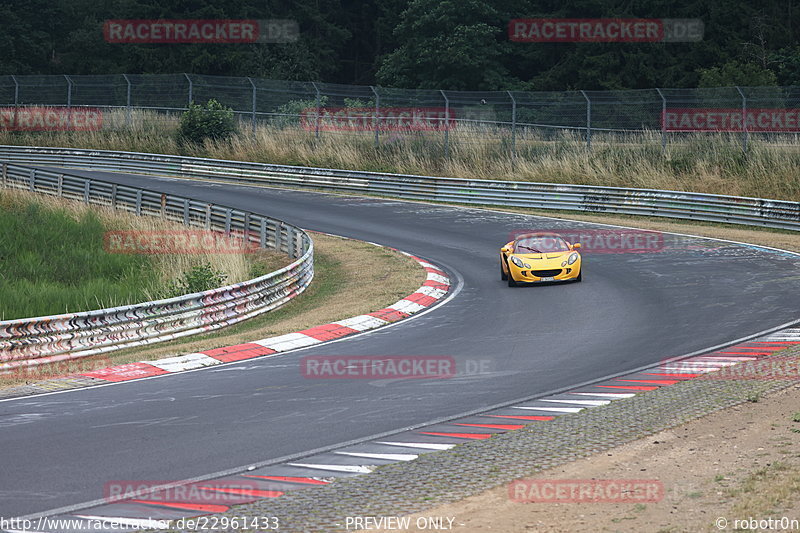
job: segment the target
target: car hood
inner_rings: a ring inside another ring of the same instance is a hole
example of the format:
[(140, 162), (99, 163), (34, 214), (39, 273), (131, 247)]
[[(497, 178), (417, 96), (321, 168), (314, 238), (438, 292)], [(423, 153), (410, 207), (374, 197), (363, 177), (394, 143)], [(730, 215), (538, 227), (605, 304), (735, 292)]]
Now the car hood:
[(530, 254), (511, 254), (530, 264), (532, 269), (543, 269), (560, 267), (562, 262), (566, 260), (572, 252), (571, 250), (566, 252)]

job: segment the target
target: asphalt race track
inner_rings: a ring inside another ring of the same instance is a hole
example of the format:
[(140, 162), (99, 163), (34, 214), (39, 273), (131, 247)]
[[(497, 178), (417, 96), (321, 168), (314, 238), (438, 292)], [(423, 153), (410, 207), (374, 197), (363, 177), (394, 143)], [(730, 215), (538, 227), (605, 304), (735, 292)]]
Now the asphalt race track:
[[(101, 179), (183, 195), (269, 215), (306, 228), (389, 245), (413, 253), (446, 269), (454, 284), (455, 298), (423, 315), (374, 332), (273, 357), (122, 384), (0, 402), (0, 517), (22, 516), (102, 498), (104, 484), (113, 480), (179, 480), (296, 454), (577, 384), (734, 340), (796, 319), (800, 308), (800, 257), (752, 247), (692, 238), (665, 236), (663, 249), (650, 253), (584, 254), (584, 282), (509, 289), (499, 278), (498, 250), (514, 230), (591, 228), (590, 224), (425, 204), (91, 172), (71, 171)], [(304, 355), (439, 355), (455, 357), (461, 369), (483, 367), (484, 373), (463, 373), (451, 379), (378, 381), (304, 379), (297, 362)]]

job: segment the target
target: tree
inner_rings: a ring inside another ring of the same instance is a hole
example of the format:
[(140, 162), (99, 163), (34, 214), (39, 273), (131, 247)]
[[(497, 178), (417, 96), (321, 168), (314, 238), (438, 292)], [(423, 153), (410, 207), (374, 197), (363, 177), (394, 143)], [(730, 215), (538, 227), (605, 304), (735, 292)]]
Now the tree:
[(383, 58), (377, 76), (379, 83), (392, 86), (429, 89), (478, 90), (490, 90), (499, 89), (509, 83), (507, 70), (502, 61), (507, 52), (505, 29), (507, 22), (498, 10), (485, 1), (475, 0), (413, 0), (403, 14), (400, 22), (394, 32), (398, 39), (402, 37), (404, 44)]
[(699, 70), (700, 78), (699, 86), (707, 88), (716, 87), (747, 86), (773, 86), (777, 85), (777, 79), (774, 72), (755, 63), (744, 63), (737, 60), (732, 60), (722, 65), (722, 66)]

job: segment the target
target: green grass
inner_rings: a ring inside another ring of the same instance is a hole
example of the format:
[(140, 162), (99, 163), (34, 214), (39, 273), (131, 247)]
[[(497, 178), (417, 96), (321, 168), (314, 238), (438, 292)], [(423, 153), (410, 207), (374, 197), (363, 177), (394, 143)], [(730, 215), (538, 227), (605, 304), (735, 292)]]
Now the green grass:
[(0, 192), (0, 317), (4, 320), (90, 310), (113, 305), (121, 305), (143, 301), (146, 289), (153, 286), (150, 273), (150, 260), (144, 256), (106, 253), (103, 248), (103, 236), (106, 229), (98, 216), (91, 212), (76, 215), (68, 210), (47, 207), (30, 200), (14, 200)]

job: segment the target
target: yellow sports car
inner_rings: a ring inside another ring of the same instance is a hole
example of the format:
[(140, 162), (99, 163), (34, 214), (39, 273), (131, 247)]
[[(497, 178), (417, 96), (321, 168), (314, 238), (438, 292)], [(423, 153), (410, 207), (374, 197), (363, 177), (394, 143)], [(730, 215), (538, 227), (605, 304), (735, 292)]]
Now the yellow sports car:
[(501, 250), (501, 279), (508, 282), (509, 288), (522, 284), (536, 282), (571, 281), (581, 282), (582, 278), (581, 271), (581, 257), (577, 250), (581, 247), (580, 243), (571, 244), (558, 235), (551, 233), (528, 233), (516, 237), (514, 241), (507, 243)]

